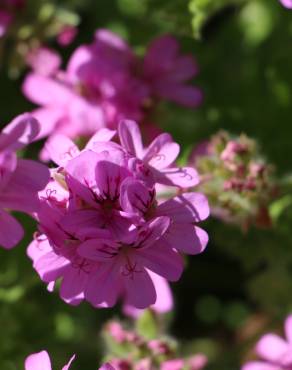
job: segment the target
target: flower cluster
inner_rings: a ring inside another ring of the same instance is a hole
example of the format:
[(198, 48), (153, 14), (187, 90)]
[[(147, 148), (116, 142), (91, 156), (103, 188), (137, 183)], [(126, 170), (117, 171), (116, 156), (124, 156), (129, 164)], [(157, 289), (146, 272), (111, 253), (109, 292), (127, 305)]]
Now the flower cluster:
[(155, 286), (155, 274), (169, 281), (178, 281), (183, 270), (183, 263), (180, 253), (196, 254), (203, 252), (208, 240), (208, 235), (195, 224), (208, 217), (209, 211), (207, 199), (202, 194), (194, 192), (186, 192), (162, 203), (157, 203), (155, 185), (159, 183), (184, 189), (195, 186), (198, 182), (197, 172), (191, 167), (179, 168), (172, 165), (179, 153), (179, 145), (172, 141), (170, 134), (160, 134), (147, 148), (143, 148), (140, 131), (136, 123), (132, 121), (122, 121), (118, 127), (119, 144), (110, 140), (115, 132), (105, 129), (98, 132), (81, 152), (70, 139), (57, 135), (47, 143), (46, 148), (59, 167), (52, 170), (52, 178), (44, 191), (40, 192), (40, 209), (36, 214), (39, 224), (39, 232), (27, 251), (39, 275), (52, 289), (55, 281), (61, 278), (60, 294), (63, 300), (74, 305), (78, 304), (85, 299), (96, 307), (112, 307), (120, 298), (126, 304), (142, 309), (154, 304), (158, 298)]
[(22, 227), (16, 219), (6, 211), (10, 209), (22, 212), (31, 213), (37, 211), (39, 205), (38, 192), (44, 188), (49, 180), (49, 172), (47, 168), (41, 164), (31, 160), (17, 158), (16, 151), (23, 148), (32, 141), (38, 135), (39, 129), (38, 122), (29, 115), (25, 114), (15, 119), (1, 131), (0, 136), (0, 245), (8, 250), (13, 247), (23, 238), (23, 231)]
[[(177, 343), (172, 339), (165, 337), (157, 339), (148, 339), (134, 330), (126, 330), (118, 321), (112, 321), (105, 326), (104, 335), (109, 352), (109, 363), (117, 370), (200, 370), (204, 368), (208, 361), (207, 357), (203, 354), (199, 353), (186, 358), (177, 357)], [(119, 348), (120, 357), (115, 356), (115, 348)], [(121, 353), (125, 353), (125, 357), (121, 357)]]
[(286, 341), (277, 335), (272, 333), (264, 335), (259, 341), (256, 346), (256, 352), (261, 359), (261, 361), (252, 361), (247, 363), (243, 365), (242, 370), (287, 370), (292, 368), (292, 315), (289, 315), (285, 322), (285, 327)]
[[(187, 85), (187, 81), (198, 73), (198, 67), (193, 57), (179, 54), (179, 43), (172, 36), (163, 36), (153, 41), (149, 47), (144, 59), (140, 60), (127, 43), (114, 33), (104, 29), (96, 31), (94, 42), (89, 45), (82, 45), (77, 48), (71, 57), (65, 70), (60, 69), (52, 59), (53, 67), (47, 62), (44, 67), (33, 70), (24, 81), (23, 90), (26, 97), (39, 106), (33, 113), (42, 123), (42, 130), (39, 137), (63, 134), (73, 139), (84, 137), (89, 137), (102, 127), (115, 129), (118, 122), (123, 119), (132, 119), (151, 128), (151, 115), (160, 99), (170, 100), (189, 107), (195, 107), (199, 105), (202, 99), (202, 93), (198, 88)], [(42, 152), (42, 159), (48, 159), (48, 153)]]
[(259, 226), (270, 226), (271, 223), (268, 211), (268, 206), (276, 194), (276, 186), (273, 177), (273, 170), (272, 166), (268, 165), (260, 155), (256, 142), (244, 135), (237, 137), (231, 137), (226, 131), (221, 131), (210, 139), (210, 141), (201, 143), (192, 153), (190, 157), (190, 162), (196, 166), (200, 175), (201, 182), (199, 187), (202, 192), (207, 195), (211, 205), (211, 211), (214, 216), (219, 218), (226, 222), (234, 223), (239, 225), (244, 229), (248, 228), (250, 224), (255, 223)]

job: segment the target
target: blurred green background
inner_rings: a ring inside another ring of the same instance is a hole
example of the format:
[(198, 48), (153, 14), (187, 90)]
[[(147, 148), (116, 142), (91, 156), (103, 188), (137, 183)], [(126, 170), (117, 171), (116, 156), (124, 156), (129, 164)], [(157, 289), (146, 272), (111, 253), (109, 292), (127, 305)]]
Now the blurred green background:
[[(222, 128), (236, 134), (244, 132), (257, 140), (269, 161), (275, 164), (279, 179), (289, 175), (291, 167), (292, 111), (292, 13), (281, 7), (277, 0), (109, 0), (105, 1), (87, 0), (69, 1), (55, 2), (77, 12), (81, 20), (78, 37), (70, 47), (60, 50), (66, 60), (77, 45), (91, 41), (95, 29), (102, 27), (110, 28), (125, 37), (138, 53), (143, 53), (147, 44), (158, 35), (171, 31), (179, 40), (183, 51), (194, 55), (198, 61), (201, 72), (194, 82), (201, 87), (205, 94), (204, 104), (197, 110), (186, 109), (172, 104), (164, 104), (157, 113), (156, 121), (180, 143), (184, 152)], [(173, 285), (175, 297), (175, 309), (169, 316), (170, 333), (178, 338), (186, 351), (205, 351), (210, 357), (209, 370), (238, 370), (248, 348), (261, 332), (278, 326), (286, 313), (292, 310), (292, 254), (290, 181), (288, 176), (287, 183), (288, 202), (282, 211), (281, 204), (275, 204), (276, 224), (271, 230), (251, 230), (244, 234), (239, 229), (216, 220), (209, 220), (204, 226), (211, 238), (206, 253), (188, 259), (186, 269), (180, 282)], [(96, 369), (102, 354), (99, 331), (107, 319), (120, 315), (120, 310), (95, 310), (86, 303), (71, 308), (60, 300), (57, 293), (49, 294), (34, 271), (25, 251), (34, 230), (31, 219), (21, 217), (27, 228), (27, 238), (13, 251), (0, 250), (0, 368), (4, 370), (23, 369), (23, 359), (30, 353), (46, 348), (54, 360), (54, 368), (59, 369), (74, 352), (78, 356), (71, 369)], [(31, 110), (33, 106), (21, 94), (22, 75), (19, 79), (10, 79), (3, 65), (0, 74), (0, 121), (3, 126), (19, 113)], [(38, 148), (31, 147), (26, 154), (31, 157), (36, 155)]]

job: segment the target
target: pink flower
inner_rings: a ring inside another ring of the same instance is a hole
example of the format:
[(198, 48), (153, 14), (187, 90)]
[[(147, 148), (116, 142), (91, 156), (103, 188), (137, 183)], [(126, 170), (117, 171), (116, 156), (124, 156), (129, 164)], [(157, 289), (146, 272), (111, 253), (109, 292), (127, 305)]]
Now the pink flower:
[(42, 107), (35, 110), (34, 115), (42, 124), (42, 129), (38, 137), (45, 137), (54, 134), (63, 134), (71, 138), (88, 137), (102, 127), (116, 127), (119, 120), (127, 117), (140, 120), (142, 116), (141, 102), (145, 97), (144, 85), (133, 76), (131, 71), (135, 58), (129, 47), (121, 39), (107, 31), (101, 30), (96, 33), (95, 43), (78, 47), (71, 57), (65, 71), (59, 69), (54, 75), (46, 76), (38, 71), (31, 72), (25, 80), (23, 87), (24, 94), (32, 101)]
[(179, 55), (179, 44), (176, 39), (171, 36), (167, 35), (156, 39), (151, 43), (145, 56), (143, 70), (145, 79), (150, 86), (154, 95), (160, 98), (170, 100), (182, 105), (190, 107), (196, 107), (202, 103), (202, 93), (200, 89), (192, 86), (186, 85), (186, 82), (194, 77), (198, 74), (198, 66), (192, 55)]
[[(48, 354), (47, 351), (42, 351), (31, 355), (26, 358), (25, 363), (25, 370), (52, 370), (51, 362)], [(75, 355), (73, 355), (70, 360), (62, 369), (63, 370), (69, 370), (71, 364), (74, 360), (75, 359)], [(104, 370), (111, 370), (110, 368), (106, 369), (105, 367)]]
[(256, 352), (263, 361), (252, 361), (247, 363), (243, 365), (242, 370), (271, 370), (290, 369), (292, 366), (292, 315), (289, 315), (285, 322), (285, 330), (286, 340), (273, 333), (264, 335), (259, 341), (256, 346)]
[[(178, 153), (177, 146), (169, 137), (160, 141), (159, 136), (142, 157), (148, 170), (141, 175), (141, 167), (132, 165), (137, 159), (129, 152), (133, 145), (139, 145), (139, 141), (133, 141), (128, 129), (134, 129), (138, 136), (137, 126), (132, 122), (122, 122), (119, 127), (123, 146), (110, 141), (113, 132), (105, 130), (95, 135), (81, 152), (68, 141), (64, 142), (61, 136), (55, 138), (47, 147), (48, 153), (54, 153), (53, 158), (62, 166), (52, 171), (52, 180), (40, 194), (41, 207), (37, 213), (40, 235), (31, 243), (28, 252), (41, 279), (52, 286), (56, 280), (61, 279), (60, 294), (63, 300), (71, 304), (77, 304), (85, 299), (96, 307), (112, 307), (120, 299), (126, 304), (142, 310), (157, 303), (157, 294), (161, 295), (158, 302), (168, 294), (166, 285), (162, 279), (169, 281), (176, 281), (180, 278), (183, 268), (180, 252), (195, 254), (202, 252), (207, 244), (207, 234), (195, 224), (208, 216), (209, 210), (207, 201), (202, 195), (195, 193), (187, 193), (166, 202), (157, 205), (155, 187), (155, 178), (163, 179), (171, 160), (159, 165), (152, 158), (157, 142), (162, 154), (174, 148), (176, 157)], [(62, 147), (70, 154), (66, 157), (62, 157)], [(193, 181), (179, 180), (184, 181), (184, 185), (193, 184)], [(143, 290), (143, 294), (136, 293)]]
[(280, 0), (281, 4), (285, 7), (289, 9), (292, 9), (292, 0)]
[(0, 231), (0, 245), (7, 249), (14, 247), (23, 238), (23, 229), (16, 219), (7, 212), (7, 209), (30, 213), (35, 212), (39, 206), (39, 202), (37, 193), (44, 188), (49, 179), (49, 170), (44, 166), (34, 161), (25, 159), (17, 159), (16, 150), (20, 149), (31, 142), (38, 133), (39, 127), (38, 122), (29, 115), (24, 114), (18, 117), (5, 127), (0, 134)]
[(173, 141), (171, 135), (164, 133), (160, 135), (152, 141), (148, 148), (144, 149), (142, 142), (142, 137), (138, 126), (134, 121), (126, 120), (120, 124), (118, 129), (120, 141), (123, 148), (128, 152), (131, 157), (130, 164), (135, 170), (138, 178), (149, 181), (170, 186), (176, 186), (186, 188), (197, 185), (199, 181), (199, 178), (196, 170), (191, 167), (177, 168), (176, 166), (171, 167), (179, 154), (180, 148), (178, 144)]
[[(39, 138), (50, 136), (56, 134), (63, 134), (73, 139), (81, 137), (88, 137), (101, 127), (116, 128), (120, 120), (129, 119), (137, 121), (147, 131), (148, 137), (153, 134), (153, 125), (148, 119), (161, 99), (167, 99), (189, 106), (197, 106), (201, 99), (200, 89), (185, 85), (187, 81), (197, 73), (197, 67), (192, 57), (179, 55), (177, 41), (169, 36), (161, 37), (153, 43), (143, 61), (133, 52), (128, 44), (118, 36), (106, 29), (96, 30), (94, 42), (88, 45), (82, 45), (74, 51), (65, 70), (56, 69), (58, 60), (50, 54), (49, 59), (50, 63), (39, 63), (44, 58), (40, 55), (33, 56), (31, 63), (34, 69), (26, 78), (23, 85), (23, 91), (26, 97), (40, 107), (34, 111), (34, 115), (43, 123)], [(42, 153), (42, 160), (49, 159)]]

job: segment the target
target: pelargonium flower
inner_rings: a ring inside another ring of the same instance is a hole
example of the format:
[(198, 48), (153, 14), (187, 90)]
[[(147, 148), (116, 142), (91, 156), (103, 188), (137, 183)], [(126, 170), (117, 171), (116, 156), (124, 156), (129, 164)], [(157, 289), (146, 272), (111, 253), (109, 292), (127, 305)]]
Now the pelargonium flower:
[(39, 127), (38, 122), (27, 113), (16, 118), (0, 132), (0, 138), (0, 233), (0, 245), (8, 250), (13, 247), (23, 238), (23, 229), (16, 219), (7, 212), (11, 209), (22, 212), (31, 213), (36, 211), (39, 205), (38, 192), (43, 189), (49, 180), (49, 172), (47, 168), (41, 164), (31, 160), (17, 158), (16, 151), (23, 148), (33, 140), (38, 133)]
[(259, 226), (268, 227), (272, 224), (268, 211), (268, 207), (275, 196), (277, 189), (273, 174), (273, 168), (262, 156), (256, 141), (251, 139), (245, 135), (234, 137), (224, 131), (220, 131), (209, 139), (209, 141), (201, 143), (192, 153), (190, 157), (189, 164), (193, 164), (197, 169), (200, 175), (201, 181), (198, 189), (208, 196), (211, 206), (211, 211), (214, 216), (221, 219), (226, 222), (236, 224), (240, 226), (245, 230), (252, 224)]
[[(39, 224), (39, 234), (29, 247), (28, 252), (41, 279), (52, 289), (55, 281), (61, 279), (60, 295), (62, 299), (71, 304), (78, 304), (85, 299), (96, 307), (112, 307), (121, 299), (125, 304), (141, 309), (151, 306), (158, 300), (153, 274), (170, 281), (178, 281), (183, 270), (183, 265), (180, 253), (197, 254), (203, 251), (207, 243), (207, 234), (195, 224), (207, 218), (209, 212), (208, 203), (203, 194), (193, 193), (186, 193), (157, 205), (155, 186), (157, 182), (167, 183), (173, 186), (191, 187), (198, 183), (197, 172), (189, 168), (178, 169), (173, 164), (179, 150), (169, 135), (161, 134), (149, 147), (144, 149), (141, 142), (136, 139), (140, 137), (138, 126), (133, 121), (122, 121), (119, 126), (120, 145), (110, 140), (113, 133), (107, 130), (103, 130), (95, 135), (81, 152), (68, 141), (63, 147), (66, 152), (64, 157), (60, 152), (62, 137), (48, 143), (47, 147), (48, 153), (53, 153), (56, 147), (56, 153), (53, 157), (61, 166), (52, 171), (52, 179), (45, 189), (39, 195), (41, 206), (36, 214)], [(143, 295), (136, 293), (143, 290)]]
[(247, 363), (242, 366), (242, 370), (284, 370), (292, 368), (292, 315), (290, 315), (286, 318), (285, 325), (285, 332), (286, 340), (277, 335), (272, 333), (264, 335), (259, 341), (256, 346), (256, 352), (260, 359), (259, 361), (252, 361)]
[(281, 4), (285, 7), (289, 9), (292, 9), (292, 0), (280, 0)]
[[(50, 358), (47, 352), (48, 351), (43, 351), (29, 355), (26, 359), (25, 362), (25, 370), (52, 370), (52, 368)], [(70, 367), (75, 358), (75, 355), (73, 355), (70, 360), (62, 369), (63, 370), (69, 370)], [(106, 369), (109, 370), (111, 369)]]
[[(197, 106), (201, 101), (201, 93), (198, 88), (186, 85), (187, 81), (196, 75), (198, 68), (193, 57), (179, 54), (179, 43), (171, 36), (164, 36), (157, 39), (151, 44), (143, 61), (136, 55), (125, 41), (115, 34), (107, 30), (101, 29), (96, 32), (94, 42), (88, 45), (82, 45), (74, 51), (65, 70), (59, 68), (52, 73), (52, 66), (48, 63), (42, 64), (41, 69), (38, 63), (29, 63), (35, 68), (25, 79), (23, 89), (25, 96), (40, 107), (34, 111), (34, 115), (42, 122), (42, 129), (38, 138), (60, 134), (64, 134), (73, 139), (89, 137), (101, 127), (115, 129), (119, 121), (125, 119), (132, 119), (140, 123), (150, 135), (153, 130), (152, 117), (158, 102), (163, 99), (172, 101), (191, 107)], [(43, 152), (42, 159), (48, 159)]]

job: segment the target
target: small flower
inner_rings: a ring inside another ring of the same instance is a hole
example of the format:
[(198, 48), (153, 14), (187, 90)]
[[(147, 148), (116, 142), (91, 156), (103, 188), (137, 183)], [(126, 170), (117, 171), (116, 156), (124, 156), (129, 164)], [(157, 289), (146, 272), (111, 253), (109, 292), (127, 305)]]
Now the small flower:
[(273, 167), (267, 163), (261, 156), (257, 143), (243, 134), (238, 137), (233, 137), (226, 132), (220, 131), (211, 138), (209, 142), (204, 142), (191, 154), (190, 163), (194, 164), (199, 171), (201, 182), (197, 188), (207, 195), (211, 205), (211, 211), (214, 216), (221, 219), (226, 222), (237, 224), (245, 230), (252, 224), (259, 226), (268, 227), (272, 224), (268, 212), (268, 207), (276, 193), (276, 184), (273, 174)]
[(242, 370), (281, 370), (290, 369), (292, 366), (292, 315), (290, 315), (286, 318), (285, 325), (285, 333), (286, 339), (281, 338), (281, 337), (273, 333), (264, 335), (259, 341), (256, 346), (256, 352), (261, 360), (259, 361), (252, 361), (247, 363), (242, 366)]
[[(43, 351), (36, 353), (32, 354), (26, 358), (25, 363), (25, 370), (52, 370), (52, 368), (50, 358), (47, 352), (43, 350)], [(73, 355), (70, 360), (62, 369), (63, 370), (69, 370), (70, 367), (75, 358), (75, 355)], [(103, 369), (106, 370), (112, 370), (109, 368), (107, 369)]]

